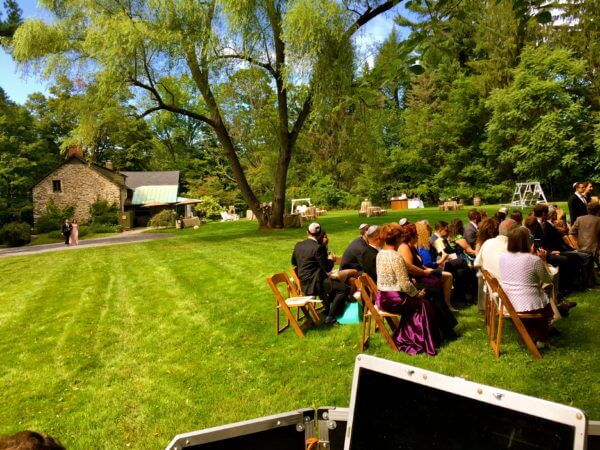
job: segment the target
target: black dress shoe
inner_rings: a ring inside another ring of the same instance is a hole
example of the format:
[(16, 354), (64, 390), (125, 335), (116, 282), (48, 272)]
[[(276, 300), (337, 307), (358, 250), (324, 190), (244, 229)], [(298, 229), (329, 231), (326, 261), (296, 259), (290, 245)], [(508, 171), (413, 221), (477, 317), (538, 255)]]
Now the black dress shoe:
[(560, 303), (562, 304), (566, 304), (566, 306), (570, 309), (577, 306), (577, 304), (576, 302), (564, 301)]

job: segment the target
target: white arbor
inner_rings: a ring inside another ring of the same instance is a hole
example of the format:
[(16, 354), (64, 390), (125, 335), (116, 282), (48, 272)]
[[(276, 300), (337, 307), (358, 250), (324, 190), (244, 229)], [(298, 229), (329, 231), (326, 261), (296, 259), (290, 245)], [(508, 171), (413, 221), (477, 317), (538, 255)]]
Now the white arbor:
[(547, 203), (545, 195), (539, 182), (526, 182), (524, 183), (517, 183), (512, 197), (511, 206), (523, 208), (529, 206), (533, 206), (539, 203)]

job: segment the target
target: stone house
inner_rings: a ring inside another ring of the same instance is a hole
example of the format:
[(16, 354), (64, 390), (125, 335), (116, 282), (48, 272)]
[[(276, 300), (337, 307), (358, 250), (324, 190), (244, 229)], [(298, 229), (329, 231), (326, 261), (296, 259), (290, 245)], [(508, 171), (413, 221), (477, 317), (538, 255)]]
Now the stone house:
[[(37, 183), (33, 188), (33, 203), (34, 221), (46, 212), (48, 203), (52, 201), (61, 208), (71, 206), (75, 207), (74, 218), (83, 224), (90, 220), (90, 207), (98, 198), (117, 205), (123, 219), (130, 215), (130, 224), (137, 226), (145, 226), (150, 217), (166, 208), (174, 210), (179, 204), (189, 204), (191, 199), (178, 198), (179, 171), (151, 172), (121, 172), (113, 170), (112, 164), (108, 163), (104, 167), (84, 160), (82, 151), (78, 148), (70, 148), (68, 158)], [(191, 207), (187, 207), (186, 212), (191, 214)]]

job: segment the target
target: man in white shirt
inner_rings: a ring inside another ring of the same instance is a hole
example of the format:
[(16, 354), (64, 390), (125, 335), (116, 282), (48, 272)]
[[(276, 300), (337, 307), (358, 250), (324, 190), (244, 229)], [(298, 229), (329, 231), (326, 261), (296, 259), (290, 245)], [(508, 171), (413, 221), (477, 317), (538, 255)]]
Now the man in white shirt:
[[(511, 230), (519, 226), (517, 222), (511, 219), (506, 219), (499, 224), (499, 234), (496, 238), (489, 239), (483, 243), (479, 252), (474, 262), (474, 266), (480, 269), (484, 269), (500, 281), (500, 271), (499, 264), (500, 256), (507, 252), (508, 239), (508, 235)], [(478, 308), (481, 312), (485, 310), (485, 297), (483, 291), (483, 280), (480, 273), (478, 273), (479, 286), (478, 299)]]

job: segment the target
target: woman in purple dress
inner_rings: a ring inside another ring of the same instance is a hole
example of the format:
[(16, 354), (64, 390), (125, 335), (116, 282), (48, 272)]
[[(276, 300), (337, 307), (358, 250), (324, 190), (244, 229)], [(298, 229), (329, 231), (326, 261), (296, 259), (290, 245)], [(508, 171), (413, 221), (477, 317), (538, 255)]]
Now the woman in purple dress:
[(378, 291), (376, 303), (379, 308), (385, 311), (401, 315), (401, 321), (394, 333), (394, 339), (398, 349), (410, 354), (425, 353), (433, 356), (437, 354), (437, 348), (442, 340), (442, 334), (439, 328), (433, 304), (425, 299), (425, 290), (418, 291), (414, 284), (410, 281), (406, 265), (398, 251), (402, 238), (402, 228), (395, 224), (387, 224), (382, 227), (381, 236), (385, 243), (384, 248), (377, 254), (377, 283)]

